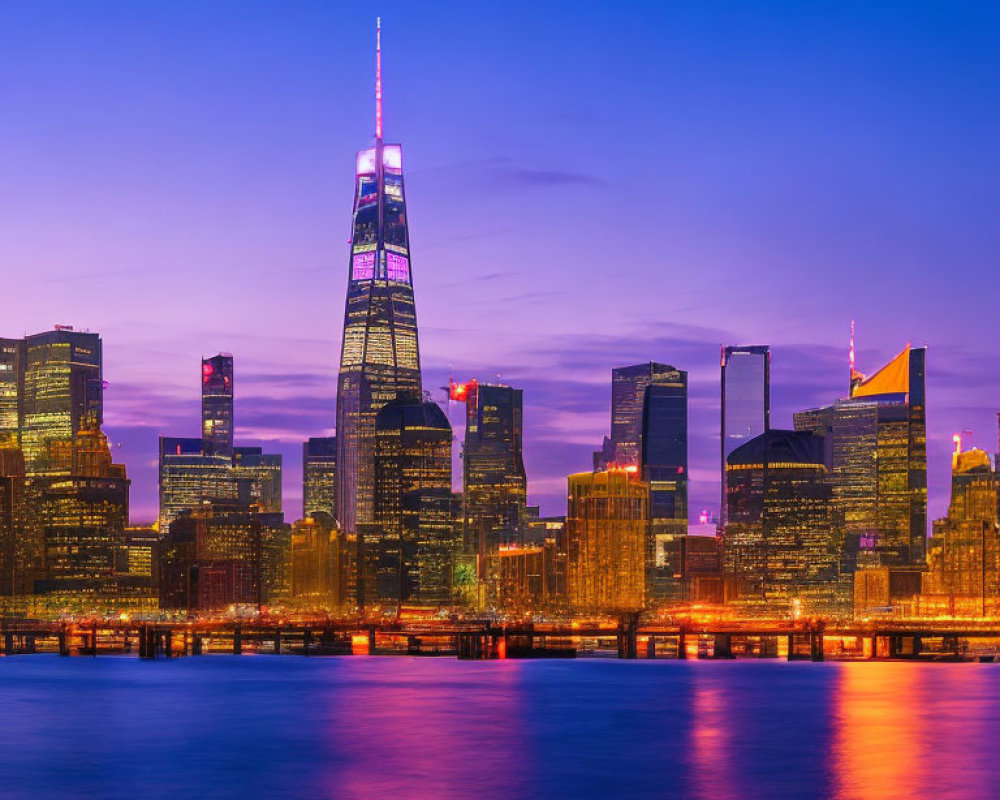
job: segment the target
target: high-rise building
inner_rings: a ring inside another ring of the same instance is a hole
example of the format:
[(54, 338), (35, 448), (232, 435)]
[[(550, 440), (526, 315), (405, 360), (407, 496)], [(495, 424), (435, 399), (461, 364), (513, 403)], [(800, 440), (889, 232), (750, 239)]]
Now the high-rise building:
[(934, 522), (934, 534), (929, 543), (927, 572), (923, 577), (924, 602), (930, 602), (933, 595), (939, 595), (939, 613), (964, 616), (977, 614), (995, 616), (1000, 602), (1000, 534), (997, 527), (998, 478), (985, 451), (974, 448), (964, 452), (957, 448), (953, 456), (950, 506), (946, 518)]
[(202, 359), (201, 370), (202, 425), (202, 439), (206, 455), (219, 455), (232, 458), (234, 445), (234, 409), (233, 356), (229, 354), (219, 354), (212, 357)]
[(291, 529), (279, 514), (263, 513), (244, 503), (207, 503), (196, 511), (182, 513), (172, 521), (160, 547), (160, 603), (163, 608), (195, 610), (219, 610), (235, 605), (257, 605), (286, 601), (291, 596), (292, 574), (291, 549)]
[(261, 447), (236, 447), (233, 452), (232, 473), (237, 484), (239, 499), (257, 506), (262, 513), (281, 513), (283, 509), (282, 496), (282, 456), (278, 454), (264, 454)]
[(567, 586), (569, 603), (576, 609), (588, 612), (639, 611), (646, 602), (646, 564), (649, 515), (648, 486), (639, 479), (635, 468), (616, 468), (601, 472), (580, 473), (569, 476), (568, 510), (566, 524), (567, 550)]
[(466, 402), (466, 428), (462, 455), (463, 465), (463, 493), (466, 549), (477, 556), (479, 580), (491, 585), (497, 578), (497, 559), (500, 545), (521, 544), (527, 504), (526, 479), (522, 450), (523, 410), (523, 390), (500, 384), (487, 384), (472, 380), (465, 384), (452, 384), (451, 398)]
[(29, 477), (44, 474), (73, 474), (81, 469), (74, 459), (80, 454), (76, 439), (83, 432), (100, 430), (103, 420), (103, 390), (101, 340), (98, 334), (75, 331), (66, 325), (54, 330), (26, 337), (24, 343), (22, 389), (20, 403), (20, 445), (24, 451), (26, 472)]
[(642, 478), (650, 485), (650, 514), (655, 533), (682, 534), (686, 532), (688, 509), (687, 418), (687, 375), (685, 371), (673, 369), (672, 371), (661, 371), (655, 382), (651, 382), (645, 389), (642, 409), (639, 465)]
[[(452, 430), (447, 418), (436, 403), (422, 400), (417, 394), (402, 394), (381, 408), (375, 419), (376, 446), (374, 467), (375, 489), (374, 506), (375, 524), (362, 541), (366, 554), (365, 562), (374, 566), (374, 589), (377, 600), (406, 602), (428, 593), (433, 573), (442, 569), (441, 565), (432, 568), (430, 563), (455, 552), (456, 517), (447, 518), (452, 507), (451, 478), (451, 450)], [(427, 567), (428, 575), (422, 575), (421, 566)], [(429, 586), (422, 585), (426, 577)]]
[(206, 454), (202, 438), (166, 437), (160, 436), (159, 444), (159, 529), (166, 532), (172, 520), (181, 512), (195, 509), (207, 502), (238, 499), (238, 487), (233, 475), (231, 457), (223, 454)]
[(671, 366), (654, 362), (612, 369), (611, 436), (606, 438), (601, 451), (595, 452), (595, 469), (602, 469), (611, 464), (617, 466), (639, 466), (642, 451), (643, 413), (647, 386), (662, 382), (668, 385), (676, 385), (685, 374)]
[(238, 502), (255, 505), (258, 513), (282, 513), (282, 457), (276, 454), (264, 454), (261, 447), (233, 447), (233, 357), (225, 353), (202, 361), (202, 438), (174, 437), (159, 437), (159, 527), (164, 533), (180, 512), (195, 510), (207, 503)]
[(0, 594), (5, 596), (30, 594), (33, 590), (34, 581), (42, 576), (43, 552), (38, 529), (29, 500), (28, 484), (25, 478), (23, 454), (15, 447), (0, 448)]
[(336, 518), (336, 437), (312, 437), (303, 444), (303, 518), (321, 512)]
[(860, 559), (866, 566), (899, 566), (923, 564), (926, 546), (926, 512), (927, 504), (925, 396), (925, 349), (908, 347), (869, 379), (852, 369), (851, 396), (828, 407), (796, 415), (796, 429), (817, 431), (828, 430), (832, 441), (827, 457), (832, 465), (833, 487), (833, 524), (843, 542), (842, 572), (852, 575)]
[(20, 448), (20, 405), (23, 389), (25, 346), (24, 340), (14, 339), (0, 339), (0, 448)]
[(770, 351), (767, 345), (727, 346), (722, 349), (721, 370), (721, 487), (720, 522), (724, 525), (727, 503), (726, 497), (727, 459), (736, 448), (767, 431), (770, 424)]
[(352, 236), (337, 402), (337, 512), (342, 531), (356, 533), (358, 526), (374, 522), (375, 417), (380, 409), (400, 392), (421, 392), (421, 377), (402, 164), (401, 145), (384, 143), (382, 131), (381, 58), (380, 28), (377, 40), (375, 145), (357, 154)]
[(727, 459), (727, 522), (723, 530), (724, 571), (738, 580), (740, 601), (765, 613), (788, 610), (794, 600), (811, 610), (829, 610), (836, 601), (839, 576), (839, 549), (831, 527), (831, 485), (825, 464), (823, 439), (807, 432), (770, 430), (736, 448)]

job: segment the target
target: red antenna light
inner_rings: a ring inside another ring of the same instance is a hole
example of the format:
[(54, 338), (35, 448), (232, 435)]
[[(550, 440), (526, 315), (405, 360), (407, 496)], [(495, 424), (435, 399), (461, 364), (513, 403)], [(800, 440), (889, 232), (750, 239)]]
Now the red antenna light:
[(382, 140), (382, 95), (381, 72), (381, 20), (378, 16), (377, 21), (376, 71), (376, 83), (375, 87), (376, 107), (376, 140)]

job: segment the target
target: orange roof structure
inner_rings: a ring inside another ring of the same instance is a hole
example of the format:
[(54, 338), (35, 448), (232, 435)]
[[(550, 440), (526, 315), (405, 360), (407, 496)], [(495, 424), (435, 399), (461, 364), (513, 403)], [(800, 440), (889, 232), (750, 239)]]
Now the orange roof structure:
[(870, 377), (862, 381), (853, 391), (852, 397), (861, 397), (891, 394), (907, 394), (909, 390), (910, 347), (909, 343), (905, 349), (880, 370)]

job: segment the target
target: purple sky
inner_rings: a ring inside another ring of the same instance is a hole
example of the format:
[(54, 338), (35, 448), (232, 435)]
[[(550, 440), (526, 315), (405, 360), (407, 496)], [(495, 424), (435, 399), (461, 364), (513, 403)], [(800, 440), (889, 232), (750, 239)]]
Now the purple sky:
[(848, 320), (856, 319), (859, 369), (870, 372), (907, 344), (927, 344), (931, 516), (946, 509), (951, 434), (971, 428), (974, 442), (992, 451), (1000, 387), (996, 341), (1000, 112), (1000, 54), (993, 40), (1000, 16), (996, 4), (802, 3), (499, 4), (483, 9), (468, 4), (247, 2), (131, 4), (96, 2), (25, 3), (0, 6), (0, 249), (5, 295), (2, 336), (23, 335), (63, 322), (102, 333), (105, 351), (106, 427), (133, 480), (133, 519), (149, 520), (156, 509), (156, 437), (198, 433), (199, 356), (227, 350), (236, 356), (237, 437), (284, 453), (286, 514), (292, 520), (300, 508), (300, 441), (332, 431), (346, 276), (354, 156), (373, 136), (373, 17), (383, 14), (386, 137), (403, 143), (425, 388), (442, 387), (449, 376), (502, 379), (525, 389), (525, 436), (530, 498), (550, 514), (565, 512), (565, 474), (585, 468), (609, 426), (610, 368), (653, 359), (690, 372), (692, 510), (717, 504), (719, 343), (769, 343), (773, 350), (773, 425), (790, 426), (793, 410), (832, 401), (845, 390)]

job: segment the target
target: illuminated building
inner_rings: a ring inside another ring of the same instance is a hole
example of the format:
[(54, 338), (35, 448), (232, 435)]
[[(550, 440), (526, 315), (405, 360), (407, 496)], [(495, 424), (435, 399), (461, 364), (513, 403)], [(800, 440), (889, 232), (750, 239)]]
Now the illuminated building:
[(926, 500), (925, 349), (908, 347), (869, 379), (851, 369), (851, 396), (828, 407), (796, 415), (796, 429), (830, 432), (830, 449), (826, 458), (832, 466), (833, 488), (833, 524), (842, 542), (842, 572), (849, 577), (860, 563), (865, 566), (923, 564), (926, 546)]
[(101, 340), (97, 334), (72, 331), (71, 327), (59, 326), (54, 330), (26, 337), (24, 341), (23, 371), (20, 405), (20, 445), (24, 453), (26, 473), (29, 477), (44, 474), (72, 475), (81, 469), (73, 460), (80, 452), (75, 439), (84, 431), (99, 430), (103, 420), (103, 393)]
[(202, 438), (174, 437), (159, 437), (159, 528), (164, 532), (179, 513), (196, 509), (207, 503), (237, 501), (258, 506), (259, 511), (265, 513), (282, 513), (282, 457), (276, 454), (264, 454), (261, 447), (234, 447), (232, 433), (233, 409), (233, 356), (219, 355), (202, 361)]
[[(438, 404), (421, 400), (419, 395), (402, 393), (379, 410), (375, 420), (374, 503), (375, 526), (362, 542), (365, 553), (377, 553), (376, 557), (365, 562), (374, 564), (375, 573), (374, 592), (378, 601), (410, 601), (421, 595), (440, 595), (442, 580), (450, 587), (450, 567), (446, 564), (455, 548), (455, 524), (451, 488), (451, 426)], [(427, 567), (427, 575), (422, 574), (421, 566)]]
[(71, 459), (82, 467), (73, 475), (38, 475), (30, 481), (36, 519), (40, 528), (44, 548), (45, 580), (38, 588), (47, 592), (89, 593), (107, 591), (116, 576), (116, 554), (120, 546), (128, 519), (129, 499), (129, 483), (123, 465), (113, 464), (106, 438), (100, 431), (81, 431), (75, 440), (78, 453)]
[(161, 531), (166, 531), (174, 518), (181, 512), (197, 508), (205, 502), (238, 499), (238, 487), (233, 475), (231, 457), (224, 455), (207, 455), (201, 439), (169, 437), (161, 436), (159, 440), (159, 526)]
[(103, 418), (102, 342), (97, 334), (74, 331), (65, 325), (54, 330), (17, 339), (0, 340), (0, 438), (7, 447), (0, 456), (0, 548), (4, 569), (11, 569), (0, 582), (4, 590), (95, 594), (112, 588), (116, 571), (116, 554), (127, 519), (129, 482), (123, 465), (113, 464), (107, 440), (101, 429)]
[(646, 564), (649, 511), (648, 486), (638, 478), (635, 469), (611, 469), (606, 471), (573, 474), (568, 479), (568, 510), (566, 524), (567, 550), (567, 586), (569, 603), (578, 610), (588, 612), (632, 611), (642, 609), (646, 600)]
[(463, 493), (466, 549), (478, 557), (478, 578), (491, 593), (498, 577), (496, 561), (501, 544), (521, 544), (527, 503), (526, 478), (522, 452), (523, 408), (522, 390), (499, 384), (487, 384), (472, 380), (465, 384), (451, 384), (451, 398), (466, 402), (466, 425), (462, 456), (463, 464)]
[(155, 528), (148, 526), (127, 526), (122, 539), (120, 563), (118, 569), (119, 575), (125, 575), (137, 580), (146, 581), (151, 588), (154, 584), (158, 565), (158, 547), (161, 537)]
[(290, 529), (280, 514), (262, 513), (243, 503), (210, 503), (193, 512), (185, 512), (172, 521), (160, 548), (160, 603), (162, 608), (197, 611), (225, 609), (233, 605), (256, 606), (288, 600), (290, 595), (292, 575)]
[(0, 595), (6, 596), (30, 594), (33, 590), (34, 581), (42, 575), (42, 547), (37, 528), (32, 517), (24, 470), (23, 454), (17, 448), (0, 448)]
[(23, 387), (25, 348), (24, 340), (14, 339), (0, 339), (0, 448), (18, 448), (20, 444), (20, 403)]
[(202, 359), (201, 368), (202, 428), (202, 439), (206, 454), (232, 457), (234, 445), (234, 410), (233, 357), (229, 354), (219, 354), (210, 358)]
[(303, 444), (303, 516), (308, 517), (317, 512), (323, 512), (336, 518), (336, 437), (313, 437)]
[(329, 514), (319, 512), (315, 515), (293, 522), (291, 530), (291, 594), (296, 601), (315, 606), (339, 606), (342, 602), (338, 592), (339, 556), (338, 537), (334, 520)]
[(727, 522), (723, 529), (724, 573), (738, 579), (740, 602), (764, 613), (787, 610), (795, 598), (813, 608), (830, 606), (836, 600), (839, 574), (839, 552), (830, 523), (832, 489), (824, 460), (824, 439), (807, 432), (770, 430), (731, 451), (727, 465)]
[(259, 510), (264, 513), (282, 513), (282, 456), (278, 454), (264, 454), (261, 447), (236, 447), (233, 452), (232, 475), (238, 486), (238, 495), (241, 500), (259, 506)]
[(997, 527), (998, 479), (987, 454), (978, 448), (962, 452), (957, 448), (953, 458), (951, 497), (948, 516), (934, 522), (934, 534), (929, 543), (927, 572), (924, 576), (922, 594), (942, 596), (948, 600), (942, 609), (952, 614), (988, 613), (996, 616), (1000, 590), (1000, 534)]
[(770, 420), (770, 354), (768, 345), (752, 346), (728, 346), (723, 348), (721, 363), (721, 488), (720, 521), (725, 524), (726, 498), (727, 459), (736, 448), (769, 430)]
[(400, 392), (421, 392), (420, 364), (400, 145), (382, 142), (381, 54), (379, 33), (376, 74), (376, 128), (375, 145), (357, 154), (352, 235), (341, 358), (337, 396), (337, 517), (343, 532), (355, 534), (360, 526), (374, 522), (375, 417), (380, 409)]
[(649, 486), (650, 506), (650, 536), (648, 544), (647, 564), (651, 569), (648, 588), (653, 598), (664, 598), (672, 594), (673, 577), (657, 567), (657, 554), (670, 540), (686, 535), (688, 520), (687, 407), (687, 373), (665, 365), (650, 365), (652, 378), (644, 391), (641, 416), (639, 465), (641, 477)]

